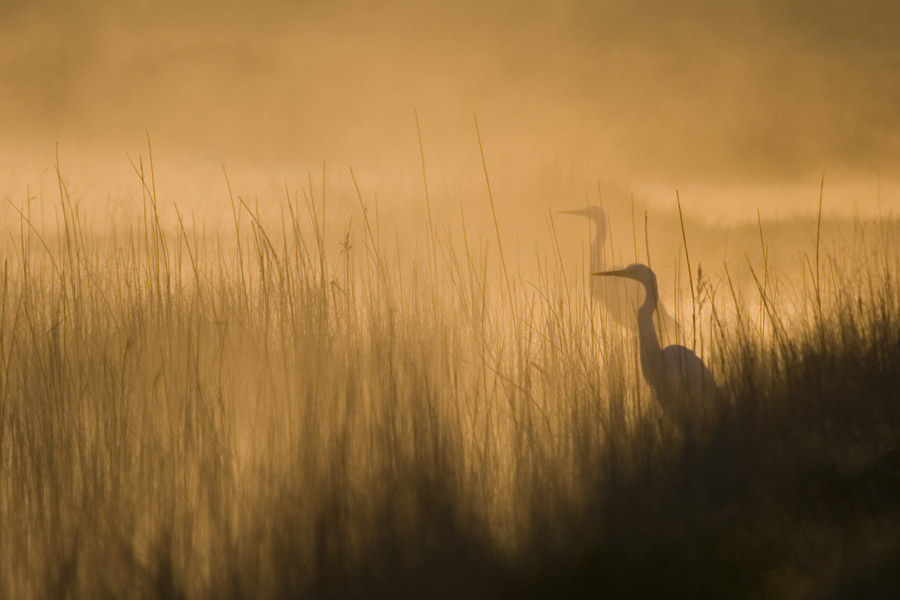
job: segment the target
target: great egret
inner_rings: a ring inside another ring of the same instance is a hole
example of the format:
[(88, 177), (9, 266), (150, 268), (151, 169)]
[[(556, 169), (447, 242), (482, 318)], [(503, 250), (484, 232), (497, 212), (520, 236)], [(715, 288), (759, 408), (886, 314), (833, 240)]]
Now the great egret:
[[(621, 326), (633, 331), (635, 328), (634, 311), (641, 301), (641, 290), (639, 285), (628, 282), (611, 282), (593, 277), (591, 284), (591, 294), (595, 301), (601, 304), (611, 318)], [(602, 207), (595, 205), (590, 205), (581, 209), (557, 211), (561, 213), (586, 217), (594, 224), (596, 231), (592, 239), (590, 249), (590, 267), (592, 274), (605, 270), (604, 249), (607, 233), (608, 223), (606, 214)], [(661, 339), (670, 339), (676, 332), (676, 323), (663, 305), (659, 304), (656, 322)]]
[(665, 415), (681, 426), (696, 423), (698, 418), (703, 418), (710, 401), (715, 397), (717, 390), (715, 381), (710, 371), (693, 350), (681, 345), (671, 345), (661, 348), (653, 322), (653, 313), (657, 310), (658, 290), (656, 276), (650, 268), (643, 264), (631, 264), (626, 268), (596, 272), (592, 275), (604, 277), (621, 277), (631, 279), (643, 285), (645, 296), (644, 301), (637, 310), (637, 322), (639, 334), (640, 361), (643, 375), (650, 386)]

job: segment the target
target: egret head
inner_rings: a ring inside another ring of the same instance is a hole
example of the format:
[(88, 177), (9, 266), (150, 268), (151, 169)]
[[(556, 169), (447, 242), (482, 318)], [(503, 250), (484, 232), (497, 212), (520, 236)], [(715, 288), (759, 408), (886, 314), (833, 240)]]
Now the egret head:
[(598, 227), (601, 231), (604, 229), (606, 221), (606, 215), (604, 210), (600, 206), (594, 205), (590, 205), (583, 208), (574, 210), (562, 210), (557, 212), (560, 214), (567, 214), (583, 216), (592, 220)]

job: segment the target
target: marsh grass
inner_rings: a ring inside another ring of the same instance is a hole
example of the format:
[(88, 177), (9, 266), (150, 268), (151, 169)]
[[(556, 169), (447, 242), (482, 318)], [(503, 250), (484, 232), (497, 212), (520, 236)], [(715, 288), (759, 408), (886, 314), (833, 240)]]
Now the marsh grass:
[(893, 566), (900, 555), (900, 406), (896, 389), (900, 350), (896, 247), (890, 232), (849, 244), (844, 254), (821, 255), (798, 283), (779, 287), (761, 235), (764, 263), (746, 262), (759, 289), (751, 300), (734, 287), (727, 263), (720, 274), (689, 273), (691, 333), (724, 390), (710, 427), (685, 434), (664, 422), (638, 372), (635, 345), (590, 302), (585, 267), (569, 268), (557, 252), (530, 281), (498, 267), (490, 246), (463, 233), (462, 247), (440, 240), (429, 220), (428, 258), (405, 265), (387, 249), (361, 193), (362, 245), (326, 248), (326, 199), (312, 187), (286, 204), (282, 221), (268, 224), (248, 201), (232, 194), (233, 238), (211, 239), (189, 227), (180, 213), (174, 232), (161, 226), (152, 168), (134, 163), (144, 195), (144, 219), (131, 229), (104, 236), (92, 231), (73, 207), (62, 177), (55, 229), (37, 226), (23, 205), (4, 257), (0, 317), (0, 596), (21, 598), (572, 597), (835, 597), (900, 590)]

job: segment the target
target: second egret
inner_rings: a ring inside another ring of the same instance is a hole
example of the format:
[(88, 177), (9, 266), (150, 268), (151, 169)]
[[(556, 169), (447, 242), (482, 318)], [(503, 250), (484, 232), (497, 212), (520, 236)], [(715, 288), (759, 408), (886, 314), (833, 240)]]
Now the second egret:
[[(630, 282), (610, 282), (594, 277), (591, 283), (591, 294), (594, 300), (600, 304), (611, 318), (622, 327), (634, 331), (636, 325), (633, 316), (635, 311), (641, 300), (641, 286)], [(590, 205), (581, 209), (557, 211), (561, 213), (586, 217), (594, 225), (595, 231), (590, 247), (590, 269), (593, 274), (605, 270), (604, 246), (607, 238), (608, 222), (606, 213), (602, 207), (595, 205)], [(658, 312), (655, 320), (659, 337), (665, 340), (672, 339), (676, 332), (676, 323), (664, 306), (658, 303)]]

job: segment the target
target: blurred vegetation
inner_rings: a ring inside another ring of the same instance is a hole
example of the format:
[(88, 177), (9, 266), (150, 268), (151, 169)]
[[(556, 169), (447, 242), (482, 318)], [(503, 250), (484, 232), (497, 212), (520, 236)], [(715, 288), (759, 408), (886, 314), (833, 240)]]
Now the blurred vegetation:
[(325, 247), (326, 202), (312, 187), (286, 204), (282, 222), (266, 224), (241, 197), (231, 197), (236, 236), (225, 243), (184, 224), (173, 232), (160, 227), (153, 172), (138, 162), (146, 217), (132, 229), (98, 236), (79, 218), (60, 177), (60, 205), (52, 231), (31, 221), (25, 205), (3, 259), (0, 323), (0, 596), (12, 598), (694, 597), (887, 598), (900, 594), (900, 398), (896, 388), (900, 364), (900, 264), (891, 228), (877, 224), (839, 253), (809, 255), (802, 283), (777, 286), (775, 264), (747, 262), (759, 294), (747, 299), (731, 285), (732, 271), (693, 274), (697, 296), (679, 303), (698, 326), (692, 335), (723, 389), (710, 427), (680, 432), (664, 421), (639, 374), (635, 343), (592, 305), (585, 274), (554, 256), (533, 283), (506, 271), (496, 247), (466, 238), (458, 249), (427, 224), (425, 258), (408, 265), (392, 255), (362, 195), (364, 242), (333, 252)]

